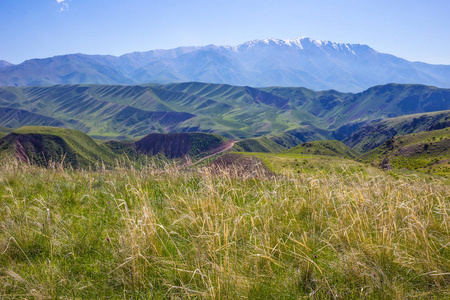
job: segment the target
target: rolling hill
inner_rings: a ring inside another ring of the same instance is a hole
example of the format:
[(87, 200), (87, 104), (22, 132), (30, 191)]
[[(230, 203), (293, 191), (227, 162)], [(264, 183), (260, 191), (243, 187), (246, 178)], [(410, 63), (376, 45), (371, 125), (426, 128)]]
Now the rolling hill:
[(377, 122), (370, 123), (358, 129), (350, 136), (343, 140), (344, 143), (358, 151), (365, 152), (369, 151), (379, 146), (386, 141), (396, 136), (440, 129), (450, 127), (450, 111), (442, 111), (430, 113), (407, 115), (400, 117), (387, 119)]
[(214, 154), (223, 150), (229, 145), (230, 140), (219, 135), (202, 133), (171, 133), (167, 134), (149, 134), (133, 144), (137, 152), (147, 155), (155, 155), (162, 154), (168, 158), (181, 158), (188, 156), (193, 159), (199, 159), (199, 158)]
[(364, 92), (355, 94), (332, 91), (317, 92), (302, 88), (268, 88), (260, 89), (243, 86), (236, 86), (191, 82), (187, 83), (160, 85), (156, 84), (135, 86), (77, 85), (61, 85), (41, 87), (0, 87), (0, 109), (4, 112), (0, 118), (0, 126), (12, 128), (25, 125), (44, 125), (70, 128), (80, 130), (98, 139), (117, 139), (140, 138), (150, 133), (168, 133), (199, 132), (219, 134), (235, 140), (268, 135), (271, 140), (287, 148), (306, 142), (323, 139), (335, 139), (342, 140), (364, 125), (372, 121), (409, 114), (429, 112), (450, 109), (450, 90), (418, 85), (404, 85), (392, 84), (374, 87)]
[[(0, 88), (0, 106), (8, 108), (27, 110), (35, 114), (44, 115), (63, 122), (65, 127), (77, 129), (94, 136), (108, 139), (122, 136), (140, 137), (153, 132), (165, 133), (170, 132), (204, 132), (215, 133), (235, 138), (244, 138), (292, 129), (305, 125), (321, 123), (317, 118), (296, 108), (290, 109), (288, 100), (254, 88), (196, 83), (188, 83), (179, 85), (123, 86), (72, 85), (66, 86), (34, 87), (10, 87)], [(15, 123), (10, 123), (8, 118), (0, 124), (7, 127), (14, 127)], [(303, 120), (299, 120), (298, 116), (307, 116)]]
[(53, 127), (35, 126), (26, 126), (12, 131), (0, 126), (0, 156), (13, 156), (22, 161), (44, 166), (54, 163), (62, 163), (77, 168), (98, 165), (104, 165), (108, 167), (121, 163), (137, 165), (144, 162), (146, 157), (158, 155), (169, 159), (187, 157), (194, 161), (213, 154), (224, 151), (232, 146), (232, 141), (219, 135), (199, 133), (150, 134), (135, 142), (128, 142), (112, 141), (101, 143), (97, 142), (89, 136), (77, 130)]
[(57, 56), (49, 58), (28, 60), (18, 65), (10, 65), (6, 63), (0, 69), (0, 86), (25, 86), (63, 84), (111, 84), (176, 83), (194, 81), (223, 84), (263, 87), (270, 86), (303, 86), (316, 90), (332, 89), (349, 92), (359, 92), (370, 87), (394, 82), (406, 84), (417, 83), (450, 88), (450, 66), (412, 62), (387, 54), (380, 53), (366, 45), (334, 43), (329, 41), (322, 41), (303, 37), (290, 40), (270, 39), (250, 41), (236, 46), (227, 46), (181, 47), (176, 49), (129, 53), (121, 56), (73, 54)]
[(10, 108), (6, 107), (0, 107), (0, 126), (6, 126), (10, 128), (17, 128), (25, 126), (41, 126), (39, 125), (47, 126), (51, 126), (63, 128), (67, 126), (62, 122), (54, 118), (50, 117), (27, 111), (28, 110)]
[(361, 156), (361, 161), (369, 163), (375, 166), (379, 166), (386, 169), (407, 169), (430, 173), (445, 175), (450, 174), (450, 128), (447, 128), (410, 134), (401, 136), (397, 136), (387, 141), (380, 146), (368, 152)]
[(351, 148), (341, 142), (334, 140), (325, 140), (321, 141), (317, 141), (304, 143), (288, 150), (283, 153), (310, 155), (337, 156), (342, 157), (353, 159), (357, 158), (360, 154)]
[(299, 106), (305, 111), (323, 120), (328, 124), (330, 129), (339, 130), (342, 125), (357, 124), (362, 124), (369, 121), (406, 115), (411, 114), (447, 110), (450, 105), (450, 89), (440, 89), (435, 87), (420, 85), (386, 84), (388, 85), (376, 86), (372, 87), (360, 93), (340, 93), (336, 91), (330, 91), (314, 92), (300, 88), (264, 88), (264, 90), (279, 96), (288, 98), (294, 101), (293, 105)]
[(0, 138), (1, 138), (9, 133), (13, 131), (13, 129), (5, 127), (0, 126)]
[(112, 165), (117, 157), (111, 150), (98, 144), (89, 136), (77, 130), (51, 127), (28, 126), (17, 129), (0, 139), (0, 154), (7, 154), (12, 155), (22, 161), (45, 166), (54, 163), (59, 163), (64, 162), (65, 165), (70, 165), (74, 167), (85, 167), (89, 165), (100, 165), (104, 163), (108, 165)]
[(232, 150), (236, 152), (251, 152), (272, 153), (276, 153), (281, 152), (287, 148), (279, 144), (264, 136), (262, 137), (246, 139), (236, 142)]

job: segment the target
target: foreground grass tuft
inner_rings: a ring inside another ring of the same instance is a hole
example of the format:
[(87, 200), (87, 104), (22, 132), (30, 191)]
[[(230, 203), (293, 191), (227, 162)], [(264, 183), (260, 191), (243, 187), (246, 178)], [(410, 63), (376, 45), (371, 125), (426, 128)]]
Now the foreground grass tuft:
[(150, 167), (143, 170), (125, 169), (88, 171), (36, 167), (14, 161), (2, 161), (0, 179), (0, 298), (127, 298), (144, 299), (159, 298), (296, 299), (303, 296), (321, 299), (380, 298), (391, 299), (445, 297), (450, 291), (450, 260), (449, 237), (450, 187), (442, 182), (410, 177), (395, 179), (378, 171), (359, 172), (346, 170), (275, 176), (256, 171), (246, 173), (203, 167), (186, 173), (171, 167), (163, 171)]

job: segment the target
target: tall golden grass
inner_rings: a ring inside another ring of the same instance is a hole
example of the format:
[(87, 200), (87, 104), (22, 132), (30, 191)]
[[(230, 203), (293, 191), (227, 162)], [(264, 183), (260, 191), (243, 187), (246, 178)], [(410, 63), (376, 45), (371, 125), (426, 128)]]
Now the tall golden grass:
[(439, 180), (425, 180), (414, 176), (395, 178), (372, 168), (357, 173), (346, 170), (295, 174), (279, 176), (269, 175), (263, 167), (244, 171), (237, 168), (201, 167), (187, 171), (169, 165), (164, 172), (152, 166), (139, 170), (119, 166), (113, 170), (76, 170), (59, 167), (41, 168), (14, 161), (2, 161), (0, 183), (1, 208), (0, 213), (0, 298), (107, 298), (270, 299), (310, 297), (319, 299), (378, 298), (391, 299), (447, 297), (450, 291), (450, 236), (449, 231), (450, 187)]

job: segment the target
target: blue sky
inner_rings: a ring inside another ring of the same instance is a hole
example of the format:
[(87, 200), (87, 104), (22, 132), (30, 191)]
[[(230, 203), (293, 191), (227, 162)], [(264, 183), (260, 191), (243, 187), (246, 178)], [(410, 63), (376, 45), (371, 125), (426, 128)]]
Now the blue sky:
[(0, 58), (13, 63), (19, 63), (27, 59), (74, 53), (119, 55), (131, 52), (174, 48), (179, 46), (222, 45), (236, 45), (253, 39), (275, 38), (290, 39), (302, 36), (336, 42), (366, 44), (381, 52), (388, 53), (413, 61), (421, 61), (437, 64), (450, 64), (450, 0), (288, 0), (153, 0), (0, 0)]

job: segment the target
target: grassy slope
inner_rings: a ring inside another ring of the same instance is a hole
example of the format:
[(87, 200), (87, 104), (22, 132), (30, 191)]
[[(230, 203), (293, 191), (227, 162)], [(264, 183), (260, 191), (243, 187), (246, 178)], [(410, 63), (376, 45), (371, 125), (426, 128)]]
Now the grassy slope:
[(0, 138), (1, 138), (9, 133), (13, 131), (13, 129), (5, 127), (0, 126)]
[(134, 143), (134, 148), (139, 152), (148, 155), (156, 155), (161, 154), (168, 158), (181, 158), (188, 156), (193, 159), (197, 159), (211, 154), (223, 147), (230, 140), (219, 135), (203, 133), (170, 133), (168, 134), (150, 134), (139, 140)]
[[(15, 105), (27, 110), (31, 106), (37, 112), (63, 121), (69, 127), (80, 130), (91, 135), (111, 137), (120, 136), (141, 136), (152, 131), (163, 132), (169, 127), (175, 128), (184, 121), (195, 116), (186, 112), (179, 112), (168, 109), (163, 111), (144, 109), (140, 108), (145, 100), (148, 104), (153, 98), (140, 87), (116, 86), (112, 87), (104, 86), (84, 86), (74, 85), (72, 86), (42, 87), (31, 87), (18, 89), (12, 88), (4, 88), (0, 95), (2, 105), (8, 106)], [(133, 104), (138, 101), (141, 106)]]
[(181, 173), (176, 170), (136, 169), (120, 169), (103, 172), (94, 172), (39, 168), (10, 161), (0, 161), (0, 197), (5, 208), (0, 211), (1, 229), (0, 237), (0, 298), (113, 298), (292, 299), (314, 297), (320, 299), (368, 299), (445, 298), (450, 290), (448, 236), (450, 189), (441, 180), (425, 181), (415, 177), (394, 178), (380, 171), (356, 162), (348, 165), (338, 158), (318, 158), (289, 154), (261, 154), (263, 158), (273, 162), (274, 169), (283, 170), (285, 176), (267, 176), (252, 172), (234, 178), (233, 172), (214, 173), (208, 168)]
[(113, 141), (98, 143), (86, 134), (76, 130), (52, 127), (28, 126), (17, 129), (0, 139), (0, 151), (40, 165), (46, 165), (51, 161), (59, 164), (63, 158), (65, 163), (77, 167), (85, 167), (92, 165), (104, 163), (108, 168), (120, 161), (125, 164), (138, 165), (147, 163), (147, 155), (161, 155), (167, 158), (182, 158), (187, 156), (194, 160), (204, 157), (222, 149), (231, 140), (218, 135), (202, 133), (156, 134), (151, 134), (135, 142), (125, 142)]
[(396, 168), (402, 168), (430, 173), (446, 175), (450, 174), (450, 128), (417, 133), (396, 137), (386, 142), (377, 148), (365, 154), (360, 158), (364, 161), (372, 163), (374, 165), (381, 165), (387, 168), (391, 167)]
[(351, 158), (355, 158), (359, 156), (359, 153), (355, 151), (341, 142), (334, 140), (325, 140), (323, 141), (317, 141), (304, 143), (300, 145), (286, 151), (286, 153), (314, 155), (337, 156)]
[(336, 129), (348, 123), (352, 123), (367, 122), (373, 120), (396, 117), (409, 114), (448, 110), (450, 107), (450, 89), (441, 89), (429, 86), (406, 84), (388, 84), (370, 88), (361, 93), (354, 94), (346, 93), (340, 93), (332, 90), (312, 93), (312, 91), (300, 88), (267, 88), (266, 91), (282, 96), (289, 97), (296, 99), (302, 110), (306, 111), (323, 120), (330, 125), (329, 129)]
[[(238, 139), (294, 131), (302, 131), (309, 130), (316, 139), (325, 136), (325, 140), (332, 138), (330, 130), (340, 129), (344, 124), (346, 129), (339, 133), (333, 138), (339, 138), (351, 128), (352, 130), (369, 121), (408, 114), (450, 109), (450, 94), (449, 90), (417, 85), (391, 85), (373, 87), (362, 93), (354, 94), (329, 91), (316, 92), (301, 88), (269, 88), (259, 89), (218, 84), (194, 83), (181, 83), (168, 85), (113, 86), (97, 85), (66, 85), (42, 87), (0, 87), (0, 106), (11, 109), (28, 111), (35, 118), (40, 118), (42, 122), (58, 121), (70, 128), (77, 129), (94, 136), (108, 138), (141, 137), (151, 132), (204, 132), (215, 133)], [(15, 122), (13, 118), (8, 118), (9, 122)], [(44, 117), (51, 118), (43, 121)]]
[(27, 126), (15, 130), (10, 134), (4, 137), (0, 141), (0, 149), (17, 153), (16, 143), (19, 142), (23, 150), (21, 154), (22, 159), (28, 159), (40, 165), (46, 165), (49, 161), (58, 162), (64, 159), (64, 162), (75, 167), (84, 167), (91, 165), (104, 163), (108, 165), (113, 165), (117, 156), (109, 149), (96, 143), (91, 137), (77, 130), (59, 128), (55, 127)]
[(63, 127), (63, 128), (67, 126), (64, 123), (54, 118), (42, 115), (27, 111), (28, 110), (10, 108), (0, 107), (0, 125), (5, 126), (9, 128), (17, 128), (30, 125), (37, 126), (41, 125), (48, 126)]
[(256, 89), (222, 85), (188, 83), (179, 85), (117, 86), (80, 85), (44, 87), (4, 87), (0, 89), (0, 105), (25, 109), (32, 108), (37, 113), (62, 120), (69, 127), (81, 130), (91, 135), (112, 137), (122, 135), (138, 137), (153, 132), (213, 132), (233, 137), (242, 138), (266, 134), (270, 132), (280, 132), (307, 124), (315, 124), (319, 122), (312, 114), (300, 122), (297, 115), (308, 115), (295, 109), (288, 109), (288, 100)]
[(362, 152), (366, 152), (379, 146), (386, 141), (394, 137), (394, 136), (433, 130), (450, 127), (450, 111), (442, 111), (430, 113), (409, 115), (401, 116), (403, 117), (391, 118), (377, 122), (368, 124), (355, 131), (352, 135), (346, 138), (343, 142), (353, 148)]
[(238, 152), (257, 152), (276, 153), (280, 152), (286, 149), (286, 148), (274, 142), (266, 137), (257, 137), (259, 138), (254, 138), (242, 140), (237, 142), (234, 146), (232, 150)]
[(225, 144), (230, 141), (229, 139), (216, 134), (195, 133), (191, 133), (189, 136), (190, 148), (188, 154), (194, 158), (198, 158), (207, 154), (211, 154), (215, 150), (222, 147)]
[(358, 122), (395, 117), (409, 114), (448, 110), (450, 103), (450, 89), (440, 89), (433, 87), (421, 85), (413, 85), (390, 84), (386, 85), (373, 87), (361, 93), (354, 95), (353, 99), (344, 102), (342, 106), (328, 114), (326, 117), (335, 121), (332, 128), (336, 128), (347, 122)]
[(368, 167), (364, 163), (358, 162), (352, 159), (333, 156), (306, 154), (295, 153), (289, 152), (277, 153), (279, 154), (269, 153), (241, 153), (244, 155), (253, 156), (262, 160), (269, 169), (271, 171), (278, 174), (289, 175), (308, 174), (312, 175), (334, 173), (338, 174), (345, 173), (363, 172), (364, 173), (368, 172)]

